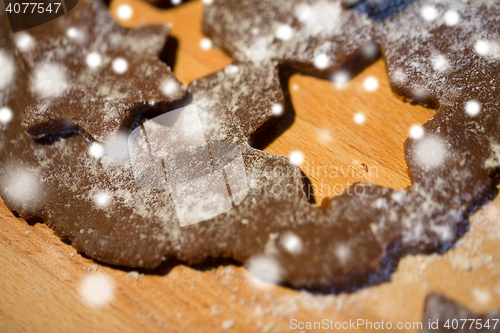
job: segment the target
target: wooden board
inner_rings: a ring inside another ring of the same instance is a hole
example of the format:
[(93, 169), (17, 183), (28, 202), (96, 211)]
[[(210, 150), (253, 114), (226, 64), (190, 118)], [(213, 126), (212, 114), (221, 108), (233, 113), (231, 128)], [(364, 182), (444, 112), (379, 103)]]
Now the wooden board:
[[(390, 282), (366, 288), (350, 294), (318, 295), (273, 285), (257, 284), (244, 268), (229, 264), (195, 268), (177, 264), (166, 263), (153, 274), (109, 267), (78, 254), (74, 249), (54, 236), (49, 228), (41, 224), (29, 225), (23, 220), (14, 217), (2, 203), (0, 207), (0, 332), (222, 332), (288, 332), (292, 318), (302, 322), (322, 321), (345, 322), (361, 319), (373, 322), (417, 322), (421, 320), (425, 295), (433, 291), (438, 291), (476, 311), (487, 311), (500, 306), (500, 197), (472, 217), (470, 231), (450, 250), (444, 254), (406, 256), (400, 263)], [(341, 89), (330, 82), (300, 75), (292, 76), (289, 86), (296, 115), (294, 124), (265, 150), (273, 153), (288, 155), (293, 151), (301, 151), (306, 158), (302, 168), (315, 186), (316, 201), (338, 192), (354, 180), (365, 180), (395, 188), (406, 188), (409, 184), (402, 146), (411, 125), (425, 123), (434, 111), (404, 103), (392, 94), (388, 85), (383, 62), (379, 60)], [(218, 49), (204, 50), (200, 48), (202, 3), (194, 0), (173, 9), (157, 10), (144, 3), (124, 0), (115, 0), (109, 8), (114, 15), (119, 4), (128, 3), (134, 8), (133, 17), (126, 22), (118, 21), (126, 26), (150, 23), (172, 23), (172, 33), (179, 45), (174, 72), (185, 83), (221, 69), (232, 61)], [(362, 84), (367, 77), (375, 77), (380, 84), (375, 92), (365, 92)], [(362, 125), (354, 122), (355, 113), (363, 113), (367, 119)], [(361, 328), (357, 332), (368, 331)]]

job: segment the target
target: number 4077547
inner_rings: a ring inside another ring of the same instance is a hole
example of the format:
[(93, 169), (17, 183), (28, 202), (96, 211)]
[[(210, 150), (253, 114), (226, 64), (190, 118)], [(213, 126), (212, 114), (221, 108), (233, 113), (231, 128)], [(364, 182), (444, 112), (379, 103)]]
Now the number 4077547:
[(492, 319), (488, 319), (484, 321), (480, 319), (452, 319), (451, 321), (449, 318), (443, 326), (448, 329), (471, 329), (475, 328), (476, 329), (496, 329), (499, 319)]
[(61, 3), (54, 3), (54, 5), (52, 8), (52, 3), (47, 4), (41, 3), (9, 3), (6, 9), (7, 12), (12, 13), (39, 13), (41, 14), (45, 12), (52, 13), (52, 12), (57, 13), (60, 8)]

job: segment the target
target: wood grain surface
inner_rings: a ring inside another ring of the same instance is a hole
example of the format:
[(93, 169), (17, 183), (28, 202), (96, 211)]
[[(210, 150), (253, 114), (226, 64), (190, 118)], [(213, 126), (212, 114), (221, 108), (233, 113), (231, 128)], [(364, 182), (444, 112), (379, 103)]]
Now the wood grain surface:
[[(274, 285), (256, 283), (244, 268), (233, 263), (220, 263), (192, 268), (178, 263), (166, 263), (153, 272), (137, 271), (104, 265), (81, 255), (54, 235), (48, 227), (42, 224), (31, 225), (15, 216), (1, 203), (0, 208), (0, 332), (289, 332), (292, 318), (300, 322), (317, 322), (325, 319), (340, 322), (361, 319), (373, 322), (421, 322), (425, 295), (436, 290), (478, 312), (485, 312), (500, 306), (500, 199), (498, 198), (471, 217), (469, 231), (453, 248), (443, 254), (409, 255), (402, 259), (390, 281), (347, 294), (315, 294)], [(434, 111), (405, 103), (393, 95), (388, 85), (383, 62), (379, 60), (341, 88), (327, 81), (300, 75), (293, 75), (288, 83), (296, 118), (294, 124), (264, 150), (286, 156), (295, 151), (303, 152), (305, 160), (301, 167), (313, 183), (316, 203), (326, 196), (336, 194), (353, 181), (364, 180), (394, 188), (404, 188), (410, 185), (404, 160), (403, 144), (411, 125), (424, 123), (433, 115)], [(199, 45), (203, 38), (200, 25), (203, 6), (200, 1), (191, 1), (175, 8), (158, 10), (142, 2), (115, 0), (110, 7), (112, 14), (124, 27), (150, 23), (172, 23), (172, 36), (178, 41), (174, 72), (184, 84), (223, 68), (232, 61), (217, 48), (203, 50)], [(119, 4), (131, 4), (134, 11), (130, 21), (120, 21), (115, 14)], [(362, 86), (367, 77), (377, 78), (380, 86), (376, 91), (368, 92)], [(362, 124), (355, 123), (354, 116), (361, 112), (367, 120)], [(417, 332), (416, 328), (402, 331)], [(371, 331), (360, 328), (356, 332)]]

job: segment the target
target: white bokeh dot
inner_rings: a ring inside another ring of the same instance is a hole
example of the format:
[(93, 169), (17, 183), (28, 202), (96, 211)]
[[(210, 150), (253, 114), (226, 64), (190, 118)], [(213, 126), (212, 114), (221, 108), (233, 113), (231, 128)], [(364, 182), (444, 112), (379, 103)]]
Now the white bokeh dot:
[(127, 20), (131, 18), (133, 14), (133, 11), (131, 6), (127, 4), (121, 4), (117, 9), (117, 14), (119, 18), (123, 20)]
[(441, 55), (438, 55), (431, 60), (433, 69), (437, 71), (442, 71), (446, 69), (449, 65), (449, 61), (448, 60), (445, 56), (440, 54)]
[(171, 4), (175, 6), (176, 6), (180, 4), (182, 0), (171, 0)]
[(365, 121), (366, 120), (366, 116), (362, 113), (356, 113), (354, 117), (354, 122), (357, 124), (363, 124)]
[(417, 140), (422, 138), (424, 134), (424, 130), (422, 126), (418, 125), (412, 125), (409, 132), (410, 138)]
[(333, 138), (331, 133), (327, 130), (319, 130), (317, 134), (317, 139), (322, 143), (328, 143)]
[(443, 226), (441, 227), (435, 228), (435, 230), (437, 234), (441, 239), (444, 242), (448, 242), (452, 241), (455, 237), (455, 235), (453, 231), (450, 226)]
[(285, 250), (294, 255), (296, 255), (302, 252), (303, 248), (302, 240), (298, 236), (291, 232), (285, 232), (281, 237), (281, 243)]
[(432, 21), (437, 18), (438, 14), (438, 13), (437, 9), (433, 6), (426, 5), (428, 6), (423, 6), (421, 10), (421, 14), (424, 19), (428, 21)]
[(224, 72), (227, 74), (235, 74), (239, 72), (239, 70), (238, 66), (234, 65), (229, 65), (224, 68)]
[(275, 103), (272, 108), (272, 112), (274, 116), (281, 116), (283, 114), (284, 110), (283, 105), (280, 103)]
[(347, 245), (343, 244), (338, 244), (335, 249), (335, 253), (337, 257), (341, 263), (346, 263), (347, 261), (351, 256), (351, 250)]
[(105, 208), (109, 206), (111, 202), (112, 199), (110, 195), (105, 192), (101, 191), (99, 191), (93, 195), (93, 200), (95, 204), (96, 205), (102, 208)]
[(67, 36), (70, 38), (75, 38), (79, 37), (80, 33), (79, 32), (76, 28), (72, 27), (67, 30)]
[(479, 102), (474, 100), (472, 100), (465, 103), (465, 110), (468, 115), (471, 116), (475, 116), (479, 114), (481, 110), (481, 106)]
[(96, 158), (100, 158), (104, 153), (104, 148), (101, 144), (97, 143), (92, 143), (89, 148), (88, 151), (88, 152), (92, 157)]
[(362, 52), (363, 57), (369, 59), (375, 59), (378, 57), (379, 53), (379, 46), (375, 43), (369, 43), (363, 47), (361, 52)]
[(34, 75), (34, 79), (32, 83), (32, 88), (37, 94), (43, 98), (53, 98), (62, 95), (69, 87), (66, 68), (56, 63), (41, 63), (35, 67)]
[(67, 37), (68, 37), (73, 40), (78, 41), (80, 42), (84, 40), (84, 35), (83, 31), (74, 27), (70, 27), (67, 31)]
[(263, 282), (272, 283), (279, 283), (281, 279), (281, 269), (277, 260), (268, 256), (254, 256), (249, 259), (246, 265), (248, 270), (254, 277)]
[(416, 85), (411, 90), (411, 95), (415, 101), (424, 101), (428, 95), (427, 92), (424, 87)]
[(349, 71), (345, 70), (342, 70), (344, 69), (336, 71), (331, 77), (331, 81), (338, 87), (336, 88), (341, 88), (347, 84), (350, 80), (351, 79), (351, 75)]
[(44, 198), (43, 184), (40, 177), (36, 171), (19, 165), (13, 168), (3, 166), (3, 170), (4, 174), (2, 178), (2, 197), (17, 206), (24, 206), (25, 205), (33, 208), (39, 204), (41, 199)]
[(416, 157), (419, 163), (424, 166), (431, 168), (441, 165), (444, 160), (446, 150), (441, 140), (435, 137), (427, 137), (419, 140), (416, 145)]
[(175, 95), (179, 90), (179, 84), (175, 81), (171, 79), (166, 79), (162, 84), (162, 90), (165, 95), (170, 96)]
[(200, 43), (200, 47), (204, 50), (207, 50), (211, 48), (212, 46), (212, 41), (208, 38), (203, 38)]
[(368, 77), (363, 81), (363, 86), (365, 90), (370, 92), (374, 91), (378, 89), (379, 85), (378, 79), (372, 76)]
[(94, 273), (87, 276), (80, 282), (79, 289), (79, 295), (86, 305), (97, 308), (107, 305), (112, 299), (114, 295), (114, 286), (113, 282), (107, 275), (100, 273)]
[(493, 298), (490, 292), (484, 289), (480, 288), (475, 288), (472, 292), (473, 295), (475, 300), (479, 303), (483, 305), (488, 304), (492, 301)]
[(290, 163), (296, 166), (300, 166), (304, 161), (304, 155), (302, 152), (298, 151), (294, 151), (290, 153), (289, 159)]
[(117, 74), (121, 74), (125, 73), (128, 69), (128, 62), (123, 58), (117, 58), (113, 60), (112, 64), (112, 68)]
[(281, 40), (286, 41), (290, 40), (293, 36), (293, 30), (290, 26), (282, 24), (281, 24), (277, 27), (276, 32), (276, 37)]
[(207, 5), (211, 5), (213, 2), (213, 0), (202, 0), (203, 4)]
[(476, 52), (480, 55), (483, 56), (487, 56), (490, 51), (490, 44), (488, 41), (480, 40), (478, 41), (477, 41), (474, 47)]
[(325, 69), (330, 65), (330, 60), (328, 56), (328, 55), (323, 53), (323, 54), (316, 55), (314, 59), (314, 66), (320, 70)]
[(12, 120), (13, 114), (11, 109), (7, 107), (3, 107), (1, 108), (0, 109), (0, 123), (5, 124), (9, 123)]
[(445, 14), (444, 16), (444, 20), (447, 26), (453, 26), (459, 23), (460, 19), (460, 16), (457, 11), (453, 10), (448, 10)]
[(105, 155), (112, 159), (112, 163), (124, 163), (129, 158), (128, 149), (128, 141), (129, 135), (124, 131), (120, 131), (113, 137), (107, 139), (105, 145), (103, 145), (104, 151), (104, 155)]
[(86, 64), (91, 68), (95, 68), (99, 67), (102, 63), (102, 60), (101, 55), (95, 52), (91, 52), (93, 53), (88, 54), (86, 58)]
[(16, 43), (16, 47), (21, 51), (24, 52), (29, 51), (34, 48), (35, 42), (35, 41), (33, 37), (27, 33), (21, 32), (15, 39)]

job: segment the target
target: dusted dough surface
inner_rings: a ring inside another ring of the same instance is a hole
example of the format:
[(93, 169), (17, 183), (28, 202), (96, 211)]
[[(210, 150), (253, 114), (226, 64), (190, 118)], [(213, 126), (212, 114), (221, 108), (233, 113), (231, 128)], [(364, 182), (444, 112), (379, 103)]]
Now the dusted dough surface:
[[(0, 331), (35, 331), (68, 332), (79, 326), (79, 331), (176, 332), (188, 331), (207, 332), (222, 331), (231, 324), (227, 332), (281, 332), (289, 330), (291, 317), (303, 322), (327, 319), (341, 322), (362, 318), (372, 321), (422, 321), (425, 297), (431, 292), (442, 293), (475, 313), (488, 313), (500, 305), (499, 229), (500, 202), (498, 197), (470, 218), (470, 229), (447, 253), (409, 255), (401, 259), (390, 281), (349, 293), (320, 294), (272, 285), (255, 284), (247, 269), (233, 265), (192, 267), (167, 261), (153, 271), (120, 269), (100, 263), (78, 253), (67, 243), (62, 242), (44, 223), (30, 224), (13, 216), (4, 204), (0, 204), (0, 261), (2, 276), (0, 307), (2, 313)], [(290, 83), (292, 98), (297, 116), (295, 125), (275, 141), (279, 144), (286, 137), (284, 149), (273, 144), (273, 153), (289, 155), (287, 148), (303, 150), (306, 158), (312, 158), (310, 151), (299, 143), (305, 138), (315, 138), (315, 127), (304, 127), (303, 112), (328, 125), (328, 114), (337, 121), (337, 115), (345, 114), (347, 119), (339, 124), (356, 134), (360, 127), (351, 120), (359, 101), (378, 102), (380, 116), (366, 112), (367, 120), (365, 125), (373, 131), (371, 138), (380, 138), (383, 144), (387, 126), (383, 119), (394, 117), (391, 110), (413, 114), (421, 125), (433, 112), (402, 102), (390, 94), (383, 62), (379, 61), (351, 81), (348, 89), (337, 89), (327, 81), (299, 75), (293, 76)], [(203, 37), (199, 26), (203, 4), (197, 0), (163, 12), (138, 1), (129, 2), (121, 0), (111, 3), (112, 14), (125, 2), (134, 8), (134, 17), (126, 22), (116, 17), (120, 24), (133, 25), (163, 22), (173, 22), (171, 34), (180, 41), (174, 73), (184, 84), (226, 66), (230, 60), (217, 49), (203, 50), (198, 46)], [(87, 304), (80, 293), (81, 284), (93, 275), (104, 276), (112, 282), (114, 293), (108, 304), (96, 309)], [(404, 124), (393, 155), (397, 155), (403, 173), (405, 169), (402, 143), (412, 122)], [(377, 91), (367, 94), (363, 90), (363, 80), (368, 76), (377, 77), (381, 85)], [(364, 161), (371, 169), (372, 163), (356, 155), (357, 160)], [(308, 105), (303, 105), (302, 96), (314, 96), (306, 99)], [(339, 101), (332, 103), (332, 97)]]
[[(355, 9), (343, 10), (338, 1), (325, 4), (328, 13), (338, 17), (338, 22), (310, 19), (319, 7), (311, 3), (287, 2), (286, 6), (272, 7), (267, 1), (242, 1), (233, 9), (234, 2), (219, 1), (207, 7), (204, 19), (205, 30), (214, 41), (233, 55), (235, 63), (218, 72), (192, 82), (188, 88), (193, 102), (199, 109), (207, 141), (240, 144), (250, 188), (248, 196), (235, 208), (207, 221), (180, 228), (169, 189), (146, 189), (135, 186), (131, 167), (126, 163), (115, 163), (108, 155), (97, 158), (88, 153), (90, 144), (79, 135), (63, 138), (49, 145), (37, 144), (20, 130), (20, 118), (24, 105), (16, 106), (14, 118), (1, 135), (19, 148), (2, 156), (2, 180), (5, 184), (18, 174), (45, 193), (43, 197), (32, 194), (29, 202), (19, 202), (15, 184), (7, 183), (2, 194), (8, 206), (24, 217), (40, 216), (60, 237), (69, 238), (74, 246), (91, 257), (108, 263), (137, 267), (154, 268), (166, 259), (175, 258), (191, 263), (199, 263), (211, 257), (230, 257), (249, 265), (258, 259), (277, 267), (276, 280), (296, 286), (328, 286), (335, 283), (357, 283), (366, 281), (370, 273), (385, 274), (383, 260), (390, 254), (395, 256), (409, 248), (434, 249), (445, 247), (456, 239), (458, 227), (478, 204), (492, 197), (496, 183), (491, 177), (499, 162), (496, 154), (497, 134), (495, 82), (498, 65), (494, 59), (474, 52), (474, 30), (466, 24), (446, 29), (459, 29), (465, 50), (454, 51), (448, 34), (439, 18), (431, 22), (420, 19), (421, 3), (416, 1), (384, 21), (377, 21)], [(320, 207), (312, 205), (305, 194), (300, 170), (286, 158), (256, 150), (247, 144), (251, 134), (274, 118), (273, 105), (285, 102), (278, 75), (279, 64), (288, 64), (313, 72), (330, 72), (355, 59), (373, 55), (365, 49), (374, 42), (380, 44), (386, 59), (392, 84), (396, 91), (430, 105), (440, 105), (438, 112), (424, 127), (424, 137), (406, 141), (406, 156), (413, 184), (409, 190), (393, 190), (366, 183), (355, 184), (342, 195), (324, 201)], [(484, 25), (483, 30), (495, 35), (497, 27), (488, 23), (497, 7), (476, 2), (468, 8), (470, 22)], [(433, 62), (418, 64), (422, 52), (433, 53), (435, 48), (442, 51), (451, 63), (442, 71), (430, 71)], [(290, 233), (301, 241), (302, 251), (295, 253), (284, 246), (283, 238)], [(464, 103), (475, 99), (481, 104), (481, 112), (473, 118), (464, 112)], [(254, 26), (264, 29), (251, 36), (237, 28)], [(19, 91), (26, 91), (27, 79), (19, 76)], [(480, 70), (486, 73), (472, 80), (466, 74)], [(290, 194), (275, 194), (274, 188), (288, 189)], [(95, 128), (96, 133), (107, 126), (104, 122)], [(81, 133), (92, 137), (93, 128)], [(255, 53), (254, 42), (264, 51)], [(449, 2), (441, 2), (436, 6), (449, 7)], [(58, 39), (50, 34), (39, 38)], [(357, 189), (362, 195), (349, 195)], [(72, 11), (87, 10), (83, 6)]]

